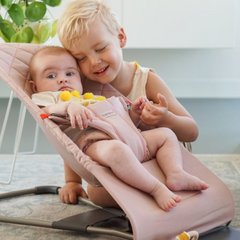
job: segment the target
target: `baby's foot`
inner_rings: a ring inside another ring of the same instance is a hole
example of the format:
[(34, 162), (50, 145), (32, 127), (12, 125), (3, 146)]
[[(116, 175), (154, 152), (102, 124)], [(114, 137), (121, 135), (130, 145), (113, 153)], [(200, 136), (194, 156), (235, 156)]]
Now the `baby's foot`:
[(171, 174), (170, 176), (167, 176), (166, 182), (166, 186), (173, 191), (188, 190), (205, 190), (209, 188), (209, 185), (203, 181), (196, 177), (184, 171), (179, 171), (181, 172)]
[(177, 195), (176, 195), (169, 190), (166, 186), (161, 183), (157, 184), (153, 191), (150, 193), (153, 197), (157, 203), (159, 207), (165, 211), (169, 211), (172, 208), (176, 206), (176, 204), (180, 202), (181, 201), (181, 197)]

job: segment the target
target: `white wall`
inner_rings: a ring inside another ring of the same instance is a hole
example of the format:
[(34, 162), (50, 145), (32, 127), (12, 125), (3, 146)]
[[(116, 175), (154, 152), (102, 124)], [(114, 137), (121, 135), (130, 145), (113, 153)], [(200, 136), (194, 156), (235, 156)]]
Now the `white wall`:
[[(226, 49), (221, 48), (217, 49), (131, 49), (124, 50), (124, 56), (127, 61), (137, 60), (141, 65), (154, 68), (159, 75), (164, 79), (177, 97), (200, 98), (240, 98), (240, 1), (235, 1), (235, 7), (236, 15), (235, 22), (235, 47)], [(139, 25), (139, 30), (144, 34), (144, 30)]]

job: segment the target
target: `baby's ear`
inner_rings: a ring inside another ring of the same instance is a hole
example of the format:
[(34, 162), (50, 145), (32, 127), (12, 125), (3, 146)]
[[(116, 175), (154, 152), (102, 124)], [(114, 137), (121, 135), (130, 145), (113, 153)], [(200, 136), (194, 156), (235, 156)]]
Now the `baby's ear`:
[(34, 81), (30, 80), (29, 83), (31, 88), (34, 93), (38, 92), (37, 89), (36, 83)]

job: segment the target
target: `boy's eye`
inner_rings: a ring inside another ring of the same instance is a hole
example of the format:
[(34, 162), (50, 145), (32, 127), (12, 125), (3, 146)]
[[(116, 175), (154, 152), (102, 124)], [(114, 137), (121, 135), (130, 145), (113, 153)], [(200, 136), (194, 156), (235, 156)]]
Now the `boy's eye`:
[(56, 75), (55, 74), (51, 74), (46, 77), (52, 79), (56, 77)]
[(95, 51), (99, 52), (102, 51), (107, 47), (105, 46), (101, 48)]
[(84, 60), (86, 58), (84, 57), (80, 58), (78, 58), (77, 61), (80, 62)]

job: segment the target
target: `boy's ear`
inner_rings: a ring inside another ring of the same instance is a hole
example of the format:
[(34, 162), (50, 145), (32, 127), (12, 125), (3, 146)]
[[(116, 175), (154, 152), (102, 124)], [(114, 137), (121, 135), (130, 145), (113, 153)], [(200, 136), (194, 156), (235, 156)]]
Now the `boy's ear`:
[(120, 47), (122, 48), (126, 45), (127, 41), (127, 37), (125, 33), (123, 28), (122, 27), (119, 31), (118, 37), (120, 41)]
[(30, 86), (34, 93), (35, 93), (39, 92), (37, 91), (37, 87), (35, 82), (31, 80), (32, 81), (29, 81)]

